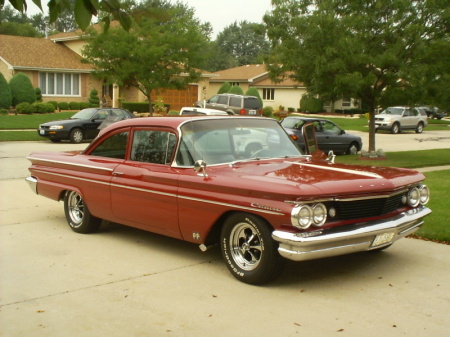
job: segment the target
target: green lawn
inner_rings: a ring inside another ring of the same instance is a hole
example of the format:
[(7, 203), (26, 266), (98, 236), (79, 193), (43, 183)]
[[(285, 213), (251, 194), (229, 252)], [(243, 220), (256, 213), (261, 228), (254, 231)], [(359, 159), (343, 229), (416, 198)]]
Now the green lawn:
[(0, 129), (12, 129), (36, 129), (40, 124), (51, 121), (65, 119), (69, 118), (77, 112), (75, 111), (65, 111), (63, 112), (44, 114), (16, 115), (0, 115)]

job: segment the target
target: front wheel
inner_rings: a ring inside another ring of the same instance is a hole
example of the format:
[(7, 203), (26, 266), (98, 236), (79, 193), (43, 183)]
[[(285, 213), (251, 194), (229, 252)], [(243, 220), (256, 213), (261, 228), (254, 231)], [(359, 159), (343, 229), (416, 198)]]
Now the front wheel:
[(92, 216), (88, 208), (83, 199), (77, 192), (73, 191), (67, 191), (64, 197), (64, 208), (66, 219), (68, 223), (72, 230), (76, 232), (85, 234), (95, 232), (99, 229), (102, 220), (96, 217)]
[(285, 261), (278, 253), (278, 244), (271, 238), (271, 230), (268, 224), (263, 220), (253, 215), (244, 213), (235, 213), (226, 220), (221, 232), (221, 249), (223, 257), (230, 272), (239, 280), (245, 283), (252, 284), (261, 284), (269, 282), (281, 274), (283, 270)]
[(69, 135), (69, 139), (71, 143), (80, 143), (83, 139), (84, 138), (83, 131), (80, 129), (76, 128), (71, 131)]
[(347, 151), (347, 154), (357, 154), (359, 149), (358, 146), (358, 144), (353, 142), (353, 143), (350, 144)]
[(419, 123), (416, 128), (415, 132), (418, 133), (422, 133), (424, 128), (424, 127), (423, 123)]
[(398, 123), (394, 123), (391, 128), (391, 133), (394, 134), (398, 134), (400, 130), (400, 127)]

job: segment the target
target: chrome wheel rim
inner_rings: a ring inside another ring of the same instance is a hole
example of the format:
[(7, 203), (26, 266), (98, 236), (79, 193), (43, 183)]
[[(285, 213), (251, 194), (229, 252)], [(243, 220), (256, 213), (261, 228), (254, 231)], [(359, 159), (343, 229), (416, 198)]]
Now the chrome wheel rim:
[(350, 146), (349, 153), (351, 154), (355, 154), (359, 151), (358, 150), (357, 146), (353, 144), (353, 145)]
[(230, 246), (231, 255), (234, 261), (238, 266), (240, 268), (247, 271), (252, 271), (258, 266), (261, 260), (263, 250), (263, 246), (261, 244), (261, 236), (252, 226), (247, 223), (238, 223), (233, 229), (230, 235)]
[(79, 227), (82, 223), (84, 218), (85, 210), (85, 208), (83, 200), (79, 194), (75, 192), (69, 192), (67, 206), (68, 204), (68, 213), (71, 220), (71, 226), (75, 228)]

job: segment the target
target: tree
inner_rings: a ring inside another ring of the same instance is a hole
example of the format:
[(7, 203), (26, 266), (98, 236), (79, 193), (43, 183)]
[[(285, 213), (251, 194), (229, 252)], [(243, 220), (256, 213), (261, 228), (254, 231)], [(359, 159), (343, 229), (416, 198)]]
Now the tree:
[(147, 98), (149, 103), (149, 111), (152, 112), (152, 91), (159, 89), (181, 89), (199, 78), (200, 74), (198, 70), (203, 64), (205, 56), (203, 52), (207, 40), (204, 29), (210, 27), (202, 25), (194, 16), (193, 10), (180, 3), (170, 6), (168, 1), (163, 0), (147, 1), (147, 4), (154, 9), (159, 8), (164, 19), (158, 19), (154, 17), (145, 17), (138, 21), (134, 20), (132, 27), (128, 33), (121, 29), (111, 27), (107, 32), (90, 31), (87, 39), (88, 43), (83, 50), (84, 62), (93, 64), (97, 70), (95, 74), (100, 78), (105, 79), (107, 83), (114, 83), (122, 86), (138, 88)]
[(0, 71), (0, 109), (9, 109), (12, 104), (12, 95), (10, 87), (2, 73)]
[(269, 38), (272, 44), (272, 54), (266, 59), (272, 79), (278, 79), (288, 71), (292, 71), (291, 77), (296, 81), (305, 83), (310, 93), (331, 97), (343, 96), (360, 98), (370, 111), (369, 134), (369, 151), (375, 151), (375, 134), (374, 115), (381, 98), (394, 88), (419, 88), (418, 78), (424, 78), (424, 69), (430, 70), (430, 67), (422, 67), (424, 53), (433, 42), (446, 40), (448, 45), (448, 31), (449, 23), (447, 2), (439, 0), (370, 0), (363, 1), (351, 0), (272, 0), (273, 10), (264, 17)]
[(36, 101), (36, 96), (35, 91), (30, 80), (27, 75), (19, 72), (12, 77), (9, 83), (11, 89), (12, 97), (12, 105), (15, 106), (20, 103), (27, 102), (31, 104)]
[[(224, 69), (249, 64), (253, 64), (262, 63), (263, 56), (269, 52), (269, 43), (266, 38), (263, 24), (251, 23), (243, 21), (239, 23), (235, 22), (228, 26), (220, 33), (219, 33), (215, 42), (216, 46), (216, 49), (224, 60), (234, 60), (234, 62), (228, 61), (226, 68), (221, 68)], [(216, 71), (222, 69), (215, 69)]]
[(233, 85), (228, 92), (228, 93), (232, 94), (241, 95), (245, 94), (243, 92), (243, 89), (241, 87), (237, 85)]
[(250, 87), (246, 92), (245, 95), (250, 96), (252, 96), (257, 97), (261, 104), (261, 106), (263, 105), (263, 101), (259, 93), (258, 89), (254, 87)]
[(231, 84), (229, 82), (225, 82), (219, 89), (217, 93), (218, 94), (228, 93), (231, 88)]

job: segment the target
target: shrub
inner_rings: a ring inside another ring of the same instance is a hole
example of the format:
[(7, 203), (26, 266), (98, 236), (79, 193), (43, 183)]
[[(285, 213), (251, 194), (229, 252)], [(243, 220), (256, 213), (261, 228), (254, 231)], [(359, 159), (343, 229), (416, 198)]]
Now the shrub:
[(90, 107), (90, 103), (88, 102), (80, 102), (80, 109), (85, 109)]
[(149, 106), (148, 102), (123, 102), (122, 105), (123, 108), (131, 112), (135, 112), (142, 113), (149, 112)]
[(89, 102), (91, 107), (99, 107), (100, 103), (100, 100), (98, 95), (98, 91), (96, 89), (92, 89), (90, 93)]
[(8, 109), (6, 109), (0, 108), (0, 115), (7, 115), (8, 113)]
[(25, 102), (21, 102), (23, 103), (20, 103), (15, 106), (16, 110), (19, 114), (31, 114), (34, 112), (34, 108), (31, 103)]
[(245, 94), (245, 95), (257, 97), (261, 104), (262, 107), (263, 103), (263, 102), (258, 90), (259, 89), (257, 89), (253, 87), (252, 87), (250, 88), (249, 88)]
[(12, 97), (12, 105), (15, 106), (21, 103), (25, 102), (32, 103), (36, 101), (36, 96), (35, 91), (30, 80), (26, 74), (22, 73), (18, 73), (12, 77), (9, 83), (11, 89)]
[(2, 73), (0, 73), (0, 109), (9, 109), (12, 104), (12, 95), (10, 87)]
[(179, 111), (174, 110), (170, 110), (172, 111), (169, 111), (168, 115), (171, 116), (175, 116), (179, 115)]
[(228, 92), (228, 93), (232, 94), (243, 95), (243, 91), (241, 87), (239, 86), (232, 86)]
[(231, 88), (231, 84), (229, 82), (225, 82), (219, 89), (217, 93), (218, 94), (228, 93)]
[(58, 109), (58, 103), (55, 101), (49, 101), (48, 103), (53, 105), (53, 106), (55, 110)]
[(39, 88), (35, 88), (36, 101), (41, 102), (42, 102), (42, 96), (41, 89)]
[(32, 104), (33, 112), (34, 113), (51, 113), (55, 111), (55, 109), (53, 105), (49, 103), (45, 103), (37, 102)]
[(69, 110), (69, 103), (67, 102), (59, 102), (58, 105), (59, 109), (62, 110)]
[(295, 108), (291, 107), (288, 107), (288, 112), (291, 113), (295, 112)]
[(300, 101), (300, 106), (301, 110), (305, 112), (316, 113), (321, 112), (323, 109), (323, 104), (321, 100), (310, 95), (303, 95)]
[(267, 107), (263, 107), (262, 112), (262, 114), (263, 116), (272, 118), (273, 116), (273, 108), (270, 106), (265, 106)]
[(70, 110), (80, 110), (80, 102), (70, 102), (69, 104)]

